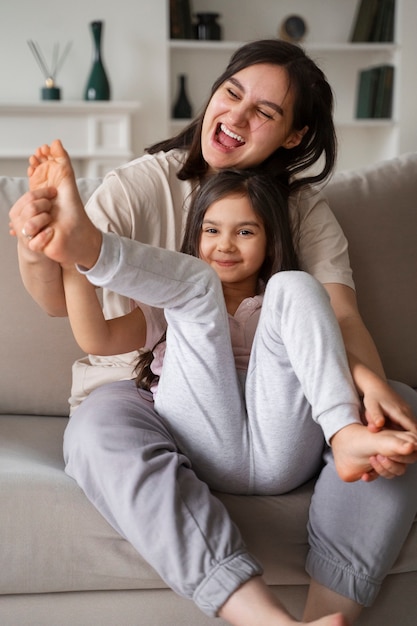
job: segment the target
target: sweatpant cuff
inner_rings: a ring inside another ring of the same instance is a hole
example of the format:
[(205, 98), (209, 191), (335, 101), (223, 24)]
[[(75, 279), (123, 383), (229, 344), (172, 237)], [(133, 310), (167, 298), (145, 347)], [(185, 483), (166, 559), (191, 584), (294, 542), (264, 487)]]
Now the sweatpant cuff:
[(255, 576), (262, 575), (263, 570), (260, 564), (246, 552), (238, 552), (216, 565), (210, 573), (197, 588), (194, 593), (193, 598), (194, 602), (202, 611), (211, 617), (216, 617), (220, 609), (230, 596), (243, 584)]
[(341, 595), (348, 598), (365, 607), (370, 607), (374, 602), (380, 590), (382, 582), (373, 579), (364, 573), (355, 571), (351, 566), (337, 562), (310, 549), (307, 556), (305, 568), (310, 577), (320, 584)]

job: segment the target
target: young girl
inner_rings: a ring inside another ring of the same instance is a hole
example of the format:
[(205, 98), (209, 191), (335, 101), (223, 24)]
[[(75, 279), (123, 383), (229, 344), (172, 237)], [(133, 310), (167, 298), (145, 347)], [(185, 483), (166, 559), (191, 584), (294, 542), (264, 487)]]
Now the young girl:
[[(88, 229), (76, 227), (62, 210), (56, 219), (57, 243), (45, 247), (45, 254), (64, 263), (69, 259), (90, 269), (92, 257), (101, 251), (97, 267), (84, 271), (94, 284), (107, 286), (139, 303), (128, 315), (106, 321), (93, 289), (67, 265), (64, 269), (64, 282), (69, 318), (78, 343), (84, 351), (105, 356), (152, 346), (166, 329), (166, 344), (158, 344), (152, 371), (160, 380), (151, 384), (158, 413), (167, 421), (182, 452), (190, 459), (199, 475), (217, 490), (238, 493), (276, 494), (290, 491), (313, 477), (320, 466), (325, 434), (328, 444), (337, 431), (349, 427), (350, 444), (336, 461), (341, 477), (352, 482), (371, 470), (369, 457), (378, 453), (390, 455), (413, 452), (417, 439), (412, 433), (384, 431), (373, 435), (360, 421), (359, 400), (352, 381), (340, 331), (324, 288), (307, 273), (290, 271), (298, 268), (287, 205), (274, 180), (256, 172), (225, 170), (210, 177), (200, 189), (188, 215), (182, 253), (156, 248), (110, 234), (103, 235), (101, 250), (88, 246)], [(160, 311), (142, 304), (165, 308), (166, 325)], [(188, 406), (188, 419), (180, 409), (185, 401)]]

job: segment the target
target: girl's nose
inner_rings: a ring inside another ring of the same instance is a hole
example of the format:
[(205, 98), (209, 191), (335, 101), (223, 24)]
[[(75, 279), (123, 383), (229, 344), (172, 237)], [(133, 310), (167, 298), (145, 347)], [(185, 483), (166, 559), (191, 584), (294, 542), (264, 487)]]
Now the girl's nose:
[(227, 236), (223, 236), (218, 242), (217, 249), (218, 247), (218, 251), (223, 252), (228, 252), (233, 251), (234, 247), (234, 246), (233, 242), (231, 238)]

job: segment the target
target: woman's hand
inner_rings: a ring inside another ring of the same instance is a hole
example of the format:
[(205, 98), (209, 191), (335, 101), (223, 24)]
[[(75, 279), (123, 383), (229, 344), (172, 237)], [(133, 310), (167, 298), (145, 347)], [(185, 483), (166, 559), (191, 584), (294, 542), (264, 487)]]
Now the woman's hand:
[[(369, 430), (373, 433), (383, 430), (404, 431), (417, 434), (417, 422), (408, 404), (395, 391), (387, 382), (369, 370), (362, 374), (362, 380), (367, 380), (364, 390), (363, 401), (363, 419)], [(369, 481), (379, 476), (390, 479), (405, 473), (407, 465), (417, 461), (417, 452), (406, 455), (392, 455), (388, 457), (379, 454), (369, 458), (373, 471), (363, 477), (364, 480)]]
[(397, 392), (384, 380), (369, 370), (366, 375), (368, 380), (367, 384), (363, 388), (363, 395), (364, 419), (369, 428), (373, 433), (384, 428), (403, 430), (413, 432), (417, 435), (417, 422), (416, 418), (413, 414), (411, 408)]
[(33, 191), (29, 191), (19, 198), (10, 210), (9, 215), (10, 220), (9, 227), (9, 231), (12, 236), (16, 236), (23, 247), (30, 251), (29, 242), (50, 224), (52, 219), (51, 213), (53, 201), (57, 194), (56, 188), (51, 187), (45, 187)]
[(31, 245), (33, 238), (41, 236), (50, 225), (52, 218), (52, 206), (57, 193), (55, 188), (46, 188), (34, 190), (26, 193), (14, 204), (9, 213), (10, 222), (9, 226), (11, 235), (18, 238), (18, 247), (19, 265), (23, 283), (26, 289), (32, 297), (45, 312), (52, 316), (66, 316), (66, 306), (60, 265), (44, 255), (41, 250), (34, 249)]

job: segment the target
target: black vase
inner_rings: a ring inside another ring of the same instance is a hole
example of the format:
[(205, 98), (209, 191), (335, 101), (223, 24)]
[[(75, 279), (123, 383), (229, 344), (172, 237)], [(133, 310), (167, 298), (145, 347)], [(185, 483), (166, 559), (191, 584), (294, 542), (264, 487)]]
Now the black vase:
[(90, 28), (92, 33), (94, 46), (93, 51), (93, 64), (87, 83), (85, 90), (84, 99), (89, 101), (110, 100), (110, 85), (103, 62), (101, 49), (103, 22), (101, 21), (94, 21), (90, 23)]
[(206, 12), (202, 13), (197, 13), (196, 16), (198, 21), (195, 26), (196, 34), (196, 38), (200, 40), (221, 40), (221, 28), (217, 21), (218, 17), (220, 17), (219, 13)]
[(178, 119), (186, 119), (192, 117), (192, 107), (189, 100), (187, 96), (186, 87), (186, 75), (181, 74), (183, 75), (179, 75), (179, 81), (178, 96), (173, 108), (173, 118)]

